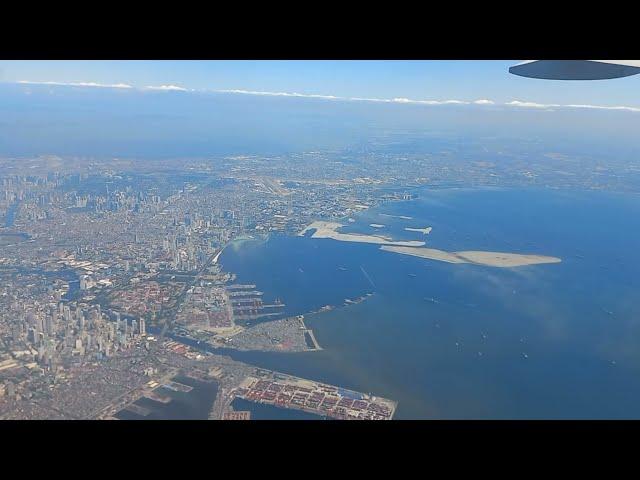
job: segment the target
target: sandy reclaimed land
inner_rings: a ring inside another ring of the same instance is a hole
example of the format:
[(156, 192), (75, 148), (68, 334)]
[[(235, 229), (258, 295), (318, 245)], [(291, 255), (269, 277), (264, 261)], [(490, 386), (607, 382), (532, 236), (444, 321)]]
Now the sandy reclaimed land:
[(417, 248), (398, 246), (385, 246), (380, 247), (381, 250), (451, 263), (468, 263), (496, 267), (506, 268), (536, 264), (557, 263), (561, 262), (560, 258), (548, 256), (527, 254), (520, 254), (497, 252), (475, 251), (448, 252), (436, 249), (426, 248)]
[(418, 232), (425, 234), (423, 235), (428, 235), (432, 231), (432, 227), (418, 228), (408, 228), (408, 227), (404, 229), (405, 231)]
[(379, 244), (383, 245), (403, 247), (422, 247), (426, 242), (416, 241), (393, 241), (390, 237), (371, 235), (344, 233), (340, 233), (336, 231), (344, 225), (336, 222), (320, 221), (316, 221), (308, 226), (297, 235), (304, 236), (307, 231), (314, 229), (317, 230), (312, 234), (311, 238), (328, 238), (340, 241), (350, 242)]

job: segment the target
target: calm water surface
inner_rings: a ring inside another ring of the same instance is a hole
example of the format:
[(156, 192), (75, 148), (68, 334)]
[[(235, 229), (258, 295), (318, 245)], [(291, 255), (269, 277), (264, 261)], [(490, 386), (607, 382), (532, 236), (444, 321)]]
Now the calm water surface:
[[(290, 314), (304, 313), (370, 292), (375, 294), (363, 303), (305, 317), (324, 350), (297, 354), (237, 352), (232, 356), (256, 365), (398, 400), (397, 418), (640, 418), (640, 249), (640, 196), (627, 194), (545, 190), (451, 190), (421, 191), (419, 200), (391, 203), (365, 213), (342, 231), (384, 233), (398, 239), (425, 239), (429, 246), (451, 251), (469, 249), (541, 254), (561, 257), (562, 263), (503, 269), (471, 265), (455, 265), (380, 251), (377, 246), (298, 237), (272, 236), (265, 242), (246, 242), (225, 251), (219, 260), (226, 270), (237, 273), (239, 283), (256, 283), (269, 299), (282, 298)], [(430, 236), (403, 229), (433, 226)], [(371, 223), (385, 225), (380, 229), (369, 227)]]
[(207, 420), (218, 391), (218, 384), (214, 382), (204, 382), (185, 376), (177, 376), (173, 380), (181, 384), (193, 387), (192, 391), (186, 392), (175, 391), (161, 386), (156, 390), (160, 395), (170, 397), (171, 401), (167, 403), (160, 402), (143, 397), (133, 403), (147, 409), (151, 412), (145, 416), (126, 410), (122, 410), (116, 414), (116, 418), (123, 420)]

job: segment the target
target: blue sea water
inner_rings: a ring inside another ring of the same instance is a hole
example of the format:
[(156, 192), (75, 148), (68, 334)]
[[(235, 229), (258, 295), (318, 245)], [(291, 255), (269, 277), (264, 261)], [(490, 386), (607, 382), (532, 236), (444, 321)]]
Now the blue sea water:
[[(446, 250), (486, 250), (559, 256), (563, 262), (505, 269), (473, 265), (452, 264), (380, 251), (378, 246), (302, 237), (271, 236), (266, 242), (246, 242), (225, 250), (219, 260), (226, 270), (237, 273), (239, 282), (257, 284), (267, 298), (282, 298), (289, 314), (307, 313), (327, 304), (341, 305), (345, 299), (371, 292), (375, 294), (362, 303), (307, 316), (305, 320), (324, 349), (318, 352), (292, 353), (236, 352), (232, 356), (256, 365), (394, 399), (399, 402), (395, 418), (494, 418), (498, 419), (583, 418), (640, 418), (640, 249), (640, 196), (594, 191), (479, 189), (421, 190), (417, 200), (389, 203), (366, 212), (342, 230), (391, 236), (397, 239), (424, 239), (430, 247)], [(405, 227), (434, 227), (430, 235), (406, 231)], [(377, 230), (371, 224), (384, 224)]]
[(115, 415), (119, 420), (206, 420), (217, 395), (219, 385), (215, 382), (203, 382), (187, 376), (179, 375), (172, 379), (184, 385), (192, 387), (192, 391), (186, 392), (177, 391), (164, 387), (158, 387), (159, 394), (170, 397), (170, 401), (165, 403), (143, 397), (135, 401), (135, 404), (148, 410), (149, 414), (145, 416), (126, 410), (122, 410)]

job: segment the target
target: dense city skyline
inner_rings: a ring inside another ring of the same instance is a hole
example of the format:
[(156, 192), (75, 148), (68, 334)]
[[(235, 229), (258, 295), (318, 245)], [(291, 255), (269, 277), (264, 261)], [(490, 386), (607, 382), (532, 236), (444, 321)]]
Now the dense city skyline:
[(372, 420), (418, 419), (640, 418), (639, 282), (640, 104), (634, 98), (636, 78), (581, 84), (534, 81), (507, 74), (508, 62), (46, 62), (0, 62), (0, 419), (198, 420), (309, 419)]

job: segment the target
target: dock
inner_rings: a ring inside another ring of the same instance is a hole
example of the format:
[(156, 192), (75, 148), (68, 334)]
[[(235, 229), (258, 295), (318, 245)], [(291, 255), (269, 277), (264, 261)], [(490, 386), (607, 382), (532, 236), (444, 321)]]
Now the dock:
[(265, 293), (260, 291), (254, 290), (236, 290), (232, 291), (229, 291), (227, 295), (231, 298), (242, 297), (259, 297), (261, 296)]
[(145, 417), (151, 414), (151, 410), (147, 408), (139, 406), (134, 403), (131, 404), (124, 408), (124, 410), (128, 411), (141, 416)]
[(144, 397), (145, 398), (158, 402), (165, 404), (169, 404), (172, 400), (170, 396), (160, 394), (155, 390), (145, 394)]
[(256, 286), (257, 285), (251, 284), (234, 284), (226, 287), (228, 291), (229, 290), (255, 290)]
[(315, 350), (322, 350), (322, 348), (317, 341), (314, 334), (312, 330), (307, 327), (304, 321), (304, 315), (300, 315), (297, 317), (300, 323), (300, 327), (303, 331), (306, 343), (309, 348)]
[(173, 381), (168, 381), (167, 383), (163, 384), (163, 387), (173, 391), (187, 393), (193, 390), (193, 387), (186, 385)]
[(391, 420), (397, 408), (397, 402), (387, 399), (289, 375), (268, 371), (261, 378), (249, 376), (236, 388), (230, 393), (230, 397), (237, 397), (253, 402), (273, 405), (277, 407), (294, 409), (335, 419), (354, 420)]
[[(313, 350), (322, 350), (322, 349), (317, 341), (313, 332), (313, 330), (307, 329), (304, 331), (305, 339), (310, 339), (307, 343), (309, 347), (313, 346)], [(311, 345), (309, 345), (310, 341)]]

